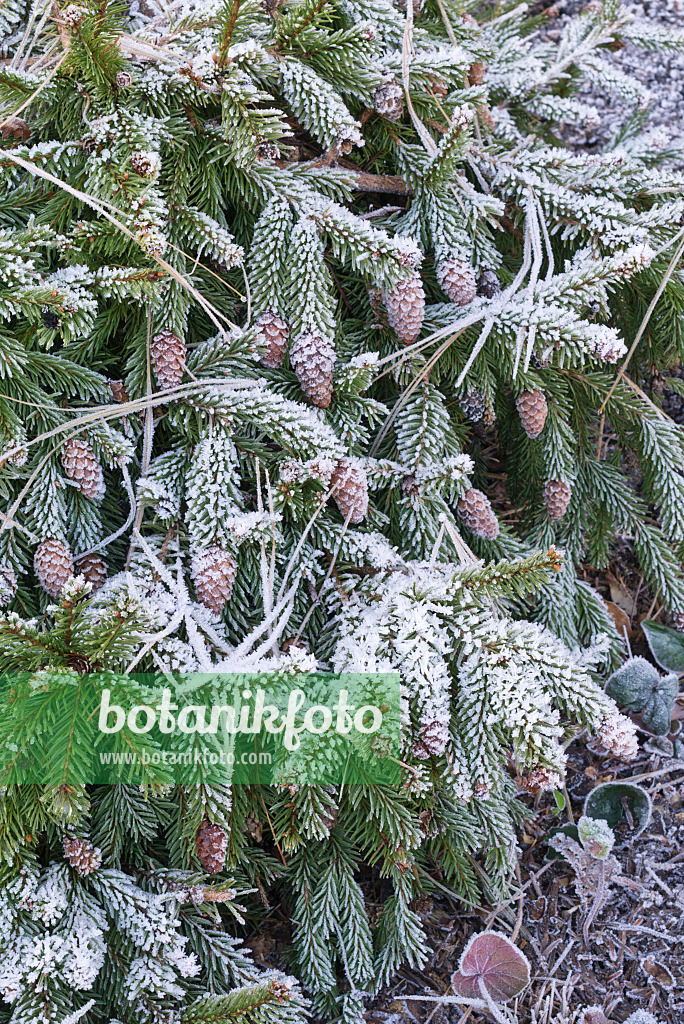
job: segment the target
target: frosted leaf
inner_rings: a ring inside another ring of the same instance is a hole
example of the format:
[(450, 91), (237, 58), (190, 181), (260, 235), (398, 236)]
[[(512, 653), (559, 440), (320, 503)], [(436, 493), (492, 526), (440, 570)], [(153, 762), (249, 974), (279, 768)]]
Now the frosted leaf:
[(587, 817), (583, 815), (578, 822), (578, 834), (583, 847), (591, 856), (598, 860), (605, 860), (609, 855), (615, 843), (615, 835), (606, 820)]
[(467, 998), (480, 998), (483, 994), (482, 988), (494, 1001), (505, 1002), (517, 995), (530, 983), (530, 965), (524, 954), (504, 935), (490, 930), (471, 937), (460, 958), (458, 970), (451, 975), (451, 986), (457, 994)]

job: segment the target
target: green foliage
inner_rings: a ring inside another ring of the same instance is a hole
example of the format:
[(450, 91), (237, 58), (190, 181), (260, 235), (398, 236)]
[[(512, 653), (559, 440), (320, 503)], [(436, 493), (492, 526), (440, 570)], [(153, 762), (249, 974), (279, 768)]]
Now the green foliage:
[[(568, 19), (557, 43), (541, 42), (523, 5), (478, 10), (479, 25), (461, 14), (473, 4), (413, 4), (413, 21), (391, 0), (232, 0), (155, 8), (91, 0), (35, 13), (14, 0), (0, 9), (2, 138), (0, 145), (0, 495), (0, 671), (9, 709), (0, 737), (10, 763), (0, 802), (0, 961), (13, 965), (0, 1018), (15, 1024), (154, 1024), (233, 1021), (300, 1024), (309, 1011), (296, 981), (253, 964), (240, 941), (289, 918), (288, 960), (320, 1020), (359, 1024), (367, 1000), (405, 964), (421, 969), (429, 952), (415, 898), (435, 892), (466, 903), (507, 898), (516, 828), (527, 814), (517, 792), (559, 788), (571, 732), (585, 726), (626, 757), (637, 749), (634, 726), (619, 715), (610, 693), (660, 731), (668, 725), (677, 682), (654, 671), (629, 691), (597, 681), (624, 656), (603, 599), (587, 582), (627, 544), (648, 586), (670, 615), (684, 611), (684, 441), (663, 394), (684, 394), (675, 366), (684, 356), (684, 284), (672, 258), (684, 209), (680, 153), (654, 145), (641, 84), (614, 70), (604, 51), (628, 39), (647, 48), (681, 48), (681, 36), (630, 23), (613, 0)], [(134, 699), (134, 671), (277, 673), (285, 684), (320, 666), (350, 672), (397, 671), (402, 684), (402, 784), (304, 785), (291, 764), (277, 785), (238, 787), (199, 772), (195, 786), (151, 775), (144, 786), (83, 786), (77, 780), (87, 751), (73, 737), (95, 738), (94, 715), (105, 672)], [(582, 89), (586, 85), (627, 98), (634, 108), (616, 140), (592, 155), (564, 147), (562, 127), (591, 117)], [(93, 1000), (68, 965), (69, 932), (90, 928)], [(208, 884), (197, 840), (207, 822), (226, 838), (225, 863)], [(35, 936), (60, 946), (59, 970), (40, 983), (25, 969)], [(35, 550), (47, 539), (59, 540), (90, 582), (69, 580), (71, 566), (50, 566), (51, 585)], [(539, 391), (547, 411), (538, 430), (521, 420), (518, 398)], [(652, 626), (645, 629), (662, 665), (678, 654), (671, 637)], [(48, 783), (22, 785), (21, 762), (44, 761)], [(84, 874), (66, 852), (77, 839), (100, 864)], [(488, 523), (465, 515), (463, 500), (481, 489)], [(85, 464), (74, 469), (64, 450), (75, 438), (86, 447)], [(105, 475), (104, 499), (87, 488), (93, 460)], [(310, 402), (322, 380), (333, 395), (326, 409)]]

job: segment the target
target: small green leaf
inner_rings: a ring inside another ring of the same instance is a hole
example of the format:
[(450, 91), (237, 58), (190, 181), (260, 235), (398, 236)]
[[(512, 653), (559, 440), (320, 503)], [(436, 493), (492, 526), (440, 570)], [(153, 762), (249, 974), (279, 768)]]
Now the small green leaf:
[(684, 673), (684, 634), (672, 628), (651, 620), (647, 620), (640, 623), (647, 640), (653, 657), (660, 666), (670, 672)]
[(555, 801), (558, 810), (564, 810), (566, 801), (563, 793), (557, 790), (553, 793)]
[[(585, 802), (584, 811), (585, 817), (606, 821), (622, 841), (633, 839), (644, 831), (651, 818), (651, 801), (645, 790), (633, 783), (624, 782), (622, 783), (606, 783), (599, 785), (589, 793)], [(627, 809), (631, 817), (632, 825), (625, 809)]]

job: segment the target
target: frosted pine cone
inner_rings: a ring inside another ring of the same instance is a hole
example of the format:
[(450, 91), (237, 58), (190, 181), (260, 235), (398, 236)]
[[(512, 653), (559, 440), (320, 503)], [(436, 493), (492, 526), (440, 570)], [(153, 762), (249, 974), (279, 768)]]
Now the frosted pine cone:
[(15, 596), (17, 591), (18, 581), (15, 573), (9, 566), (4, 566), (0, 568), (0, 607), (6, 607)]
[(471, 530), (475, 535), (485, 539), (495, 539), (499, 532), (499, 523), (490, 503), (485, 494), (478, 489), (469, 488), (460, 499), (457, 506), (458, 516), (467, 528)]
[(470, 65), (468, 72), (468, 80), (470, 86), (478, 86), (482, 84), (487, 66), (481, 62), (475, 62)]
[(93, 553), (86, 556), (76, 563), (76, 575), (83, 575), (86, 580), (92, 584), (92, 594), (101, 588), (107, 578), (107, 566), (103, 559), (97, 554)]
[(484, 269), (480, 274), (477, 283), (477, 289), (478, 295), (483, 296), (488, 298), (492, 298), (501, 292), (501, 286), (497, 275), (490, 269)]
[(374, 109), (381, 116), (388, 120), (397, 123), (403, 115), (404, 109), (404, 90), (396, 81), (392, 80), (381, 85), (375, 90), (374, 97)]
[(356, 460), (346, 457), (339, 460), (331, 477), (331, 486), (336, 503), (341, 513), (345, 518), (350, 514), (350, 523), (360, 523), (366, 516), (368, 509), (368, 486), (366, 472)]
[(163, 389), (174, 387), (181, 382), (185, 365), (186, 349), (184, 341), (170, 329), (165, 329), (152, 339), (150, 351), (152, 366), (159, 385)]
[(486, 405), (484, 397), (478, 389), (475, 388), (463, 394), (459, 399), (459, 403), (465, 415), (473, 422), (477, 422), (484, 416)]
[(553, 521), (559, 521), (564, 515), (567, 509), (572, 494), (572, 490), (569, 484), (563, 481), (555, 480), (549, 480), (544, 484), (543, 493), (544, 501), (549, 519)]
[(191, 573), (199, 601), (207, 608), (215, 614), (220, 614), (231, 594), (237, 571), (237, 564), (234, 558), (218, 544), (200, 551), (193, 555)]
[(67, 26), (73, 30), (79, 27), (86, 17), (86, 10), (81, 6), (74, 4), (69, 4), (62, 10), (62, 17)]
[(290, 361), (304, 393), (314, 405), (320, 408), (327, 408), (331, 401), (333, 385), (333, 369), (335, 361), (335, 350), (331, 341), (326, 338), (322, 338), (309, 329), (302, 332), (295, 338), (290, 350)]
[(127, 88), (131, 86), (133, 80), (131, 75), (126, 71), (118, 71), (116, 74), (116, 84), (119, 89), (123, 89)]
[(562, 787), (563, 781), (561, 774), (557, 771), (546, 766), (539, 765), (522, 773), (521, 777), (519, 781), (521, 788), (533, 795), (537, 795), (538, 793), (556, 790)]
[(258, 330), (257, 341), (261, 349), (261, 363), (270, 368), (278, 368), (282, 364), (289, 336), (289, 327), (287, 323), (270, 309), (260, 315), (255, 322), (255, 326)]
[(522, 392), (516, 399), (516, 405), (522, 426), (529, 438), (533, 439), (539, 436), (544, 427), (548, 410), (547, 402), (542, 392), (535, 390)]
[(62, 450), (61, 459), (66, 476), (77, 485), (78, 490), (86, 497), (96, 500), (101, 500), (105, 493), (105, 487), (102, 469), (89, 443), (79, 438), (73, 438), (65, 442)]
[(95, 871), (101, 865), (102, 857), (100, 849), (94, 847), (88, 840), (80, 838), (70, 838), (64, 837), (63, 842), (64, 854), (69, 863), (81, 876), (85, 876)]
[(629, 718), (615, 711), (602, 722), (598, 732), (598, 737), (603, 747), (609, 752), (623, 760), (628, 761), (632, 760), (638, 755), (638, 743), (636, 726)]
[(455, 257), (450, 257), (439, 262), (436, 269), (436, 274), (439, 285), (453, 303), (459, 306), (469, 305), (475, 298), (477, 294), (477, 289), (475, 273), (471, 264)]
[(161, 159), (158, 153), (151, 151), (136, 151), (131, 154), (131, 166), (135, 173), (143, 177), (152, 178), (158, 174), (161, 168)]
[(412, 753), (418, 759), (425, 760), (432, 756), (439, 756), (444, 752), (449, 738), (449, 730), (448, 723), (437, 719), (423, 719), (420, 724), (420, 732), (412, 746)]
[(50, 596), (55, 598), (59, 597), (66, 582), (73, 576), (74, 566), (72, 554), (68, 547), (60, 540), (53, 538), (49, 538), (40, 542), (34, 554), (34, 571), (42, 587)]
[(196, 834), (195, 843), (197, 854), (207, 874), (216, 874), (222, 870), (225, 862), (228, 839), (226, 832), (219, 826), (205, 819), (199, 827)]
[(0, 466), (5, 462), (18, 467), (24, 466), (28, 458), (28, 450), (23, 445), (19, 439), (9, 440), (8, 443), (0, 454)]
[(420, 333), (424, 316), (425, 304), (425, 294), (420, 275), (415, 271), (410, 275), (400, 280), (392, 289), (383, 292), (383, 298), (387, 311), (389, 324), (403, 344), (409, 345), (416, 341)]

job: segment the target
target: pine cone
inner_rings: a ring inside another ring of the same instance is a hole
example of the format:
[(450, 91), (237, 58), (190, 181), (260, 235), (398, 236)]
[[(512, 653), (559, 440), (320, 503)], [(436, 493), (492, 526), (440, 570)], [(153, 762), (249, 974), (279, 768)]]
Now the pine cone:
[(3, 140), (10, 138), (17, 138), (23, 141), (28, 140), (31, 134), (31, 130), (29, 124), (23, 119), (19, 117), (13, 116), (4, 120), (0, 125), (0, 134)]
[(501, 286), (498, 278), (492, 269), (484, 269), (479, 275), (477, 283), (477, 294), (488, 298), (492, 298), (501, 292)]
[(15, 572), (9, 566), (4, 566), (0, 568), (0, 607), (6, 607), (16, 595), (18, 583)]
[(339, 460), (331, 477), (331, 486), (336, 504), (345, 519), (350, 514), (349, 522), (355, 524), (360, 523), (366, 516), (368, 509), (368, 486), (366, 472), (355, 459), (345, 457)]
[(84, 21), (87, 12), (83, 7), (73, 3), (66, 6), (62, 12), (62, 17), (67, 26), (72, 29), (76, 29)]
[(264, 823), (253, 811), (245, 817), (245, 826), (249, 835), (258, 843), (262, 843)]
[(199, 601), (207, 608), (215, 614), (220, 614), (231, 594), (237, 571), (237, 564), (232, 555), (217, 544), (198, 552), (193, 556), (191, 573)]
[(484, 416), (486, 405), (484, 397), (477, 388), (473, 388), (464, 394), (459, 398), (459, 403), (465, 415), (473, 422), (477, 422)]
[(109, 379), (108, 383), (110, 390), (115, 401), (119, 403), (128, 403), (130, 399), (125, 387), (124, 381), (119, 379)]
[(262, 350), (261, 361), (264, 365), (270, 368), (277, 368), (281, 366), (287, 346), (289, 335), (289, 325), (272, 311), (268, 310), (256, 318), (255, 325), (258, 330), (257, 341)]
[(131, 166), (135, 173), (143, 177), (152, 178), (158, 173), (161, 167), (161, 160), (158, 153), (151, 151), (134, 151), (131, 155)]
[(24, 465), (28, 459), (28, 450), (22, 443), (23, 438), (10, 439), (0, 454), (0, 466), (5, 462), (15, 466), (20, 467)]
[(61, 320), (58, 314), (51, 310), (49, 306), (46, 305), (41, 308), (41, 317), (46, 328), (50, 330), (57, 330), (61, 324)]
[(118, 71), (116, 74), (116, 84), (119, 89), (123, 89), (127, 88), (131, 86), (133, 80), (131, 74), (125, 71)]
[(402, 278), (392, 289), (383, 292), (383, 298), (387, 311), (389, 324), (403, 344), (409, 345), (416, 341), (420, 333), (424, 316), (425, 304), (425, 294), (422, 282), (418, 273), (414, 271), (407, 277)]
[(74, 567), (72, 554), (68, 547), (58, 539), (49, 538), (40, 542), (34, 554), (34, 571), (43, 589), (52, 597), (59, 597), (65, 584), (73, 575)]
[(436, 274), (439, 285), (453, 303), (459, 306), (464, 306), (469, 304), (476, 298), (477, 292), (475, 273), (471, 264), (455, 257), (450, 257), (439, 262), (436, 269)]
[(536, 795), (542, 792), (547, 792), (559, 789), (562, 785), (562, 776), (556, 771), (546, 766), (539, 765), (534, 768), (523, 771), (518, 780), (521, 789), (533, 795)]
[(555, 480), (549, 480), (544, 484), (543, 493), (544, 501), (549, 519), (553, 521), (559, 521), (564, 516), (571, 498), (572, 490), (569, 484), (563, 481)]
[(66, 475), (69, 479), (76, 483), (78, 489), (84, 496), (96, 500), (101, 500), (105, 493), (105, 487), (102, 469), (90, 445), (85, 440), (78, 438), (73, 438), (65, 442), (62, 450), (61, 459)]
[(404, 90), (396, 81), (392, 80), (377, 87), (374, 94), (374, 109), (381, 116), (388, 120), (396, 123), (401, 120), (404, 112)]
[(540, 434), (544, 427), (548, 410), (547, 402), (542, 392), (535, 390), (523, 392), (516, 398), (516, 405), (522, 426), (529, 438), (534, 439)]
[(63, 842), (64, 854), (69, 863), (81, 876), (85, 876), (95, 871), (101, 865), (102, 857), (100, 849), (94, 847), (88, 840), (80, 838), (70, 838), (64, 837)]
[(75, 571), (77, 575), (83, 575), (87, 581), (91, 583), (92, 587), (92, 594), (102, 587), (107, 578), (107, 567), (105, 561), (97, 554), (93, 553), (85, 556), (81, 560), (77, 561)]
[(290, 350), (290, 361), (304, 393), (314, 405), (320, 408), (327, 408), (331, 402), (333, 383), (333, 369), (335, 361), (335, 351), (332, 343), (329, 339), (318, 336), (311, 330), (305, 330), (295, 338)]
[(609, 752), (626, 761), (633, 760), (638, 753), (638, 741), (636, 727), (631, 719), (615, 711), (604, 720), (599, 728), (598, 737), (603, 747)]
[(412, 745), (412, 753), (417, 759), (425, 760), (432, 756), (439, 756), (444, 752), (449, 738), (449, 730), (448, 723), (435, 719), (423, 719), (420, 724), (420, 733)]
[(671, 616), (672, 627), (680, 632), (684, 632), (684, 613), (679, 612), (677, 613), (673, 613)]
[(470, 488), (464, 494), (459, 501), (457, 506), (458, 516), (467, 528), (477, 536), (486, 539), (495, 539), (499, 532), (499, 523), (490, 503), (485, 494), (478, 489)]
[(197, 854), (207, 874), (217, 874), (223, 869), (227, 849), (228, 837), (225, 831), (219, 826), (205, 819), (198, 828), (195, 839), (195, 843)]
[(468, 80), (470, 86), (478, 86), (482, 84), (487, 65), (481, 62), (473, 62), (470, 66), (468, 72)]
[(181, 382), (185, 365), (186, 349), (184, 341), (169, 329), (165, 329), (152, 339), (150, 351), (152, 366), (159, 385), (163, 390), (177, 385)]

